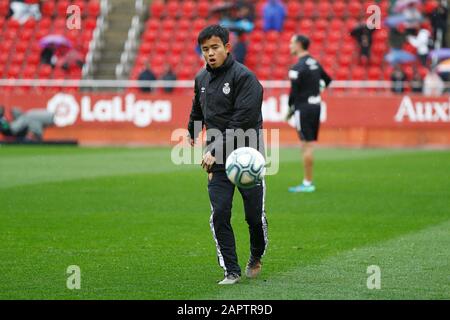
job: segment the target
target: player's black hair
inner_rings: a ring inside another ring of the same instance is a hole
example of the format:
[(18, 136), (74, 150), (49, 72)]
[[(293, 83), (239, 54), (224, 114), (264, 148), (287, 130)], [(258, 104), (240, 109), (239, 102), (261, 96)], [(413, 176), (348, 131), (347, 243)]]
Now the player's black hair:
[(200, 33), (198, 37), (198, 44), (201, 46), (203, 42), (209, 39), (214, 36), (215, 36), (219, 37), (222, 41), (225, 46), (229, 41), (229, 31), (225, 28), (219, 25), (210, 25), (203, 29)]
[(303, 46), (301, 47), (305, 50), (309, 50), (308, 49), (310, 45), (310, 40), (307, 36), (301, 35), (296, 35), (295, 40)]

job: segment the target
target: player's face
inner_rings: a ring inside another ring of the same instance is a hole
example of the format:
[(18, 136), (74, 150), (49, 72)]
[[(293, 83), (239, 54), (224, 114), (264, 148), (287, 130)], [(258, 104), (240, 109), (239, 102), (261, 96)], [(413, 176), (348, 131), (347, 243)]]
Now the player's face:
[(291, 54), (293, 55), (297, 55), (299, 52), (300, 48), (299, 44), (296, 40), (296, 38), (294, 35), (291, 39), (289, 46)]
[(230, 50), (230, 44), (228, 43), (224, 45), (221, 39), (216, 36), (214, 36), (209, 39), (205, 41), (201, 44), (201, 48), (203, 56), (208, 65), (212, 68), (218, 68), (223, 64), (227, 57)]

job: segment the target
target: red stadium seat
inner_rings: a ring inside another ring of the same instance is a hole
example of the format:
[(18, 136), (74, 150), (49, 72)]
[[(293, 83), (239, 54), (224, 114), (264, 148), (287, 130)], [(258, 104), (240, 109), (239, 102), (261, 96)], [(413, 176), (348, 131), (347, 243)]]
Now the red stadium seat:
[(139, 54), (147, 55), (151, 53), (153, 47), (152, 44), (144, 42), (145, 43), (142, 43), (139, 49)]
[(277, 66), (282, 67), (287, 69), (290, 65), (291, 63), (291, 59), (289, 55), (278, 55), (276, 60), (275, 62)]
[(85, 4), (84, 0), (72, 0), (72, 3), (68, 5), (71, 6), (69, 5), (74, 5), (80, 9), (80, 12), (82, 16), (85, 15), (86, 10), (85, 9)]
[(41, 65), (41, 66), (38, 72), (39, 78), (45, 78), (43, 79), (49, 78), (52, 72), (52, 70), (51, 66), (47, 65)]
[(345, 55), (351, 55), (356, 49), (354, 44), (352, 43), (344, 43), (341, 48), (341, 53)]
[(198, 3), (197, 8), (198, 16), (202, 18), (207, 18), (209, 15), (210, 4), (208, 1), (204, 0), (200, 0)]
[(316, 9), (314, 2), (310, 0), (306, 0), (303, 4), (302, 12), (302, 16), (304, 17), (308, 17), (309, 18), (315, 15)]
[(265, 33), (261, 31), (252, 31), (249, 36), (250, 39), (249, 39), (252, 44), (261, 42), (263, 41), (265, 37)]
[(325, 1), (320, 1), (319, 3), (318, 1), (317, 8), (318, 16), (323, 18), (327, 18), (330, 16), (331, 12), (331, 6), (329, 2)]
[(50, 18), (46, 17), (45, 17), (41, 19), (38, 24), (38, 29), (49, 29), (52, 24), (52, 20)]
[(61, 0), (57, 2), (56, 6), (57, 14), (59, 17), (63, 17), (65, 18), (67, 14), (67, 9), (70, 5), (70, 2), (66, 0)]
[(312, 20), (307, 18), (302, 18), (300, 22), (300, 28), (299, 32), (302, 33), (309, 33), (313, 28), (314, 24)]
[(329, 43), (331, 44), (326, 45), (324, 49), (325, 49), (326, 54), (331, 55), (335, 55), (338, 51), (339, 49), (339, 45), (336, 43)]
[(264, 23), (263, 19), (259, 18), (255, 20), (254, 27), (253, 31), (263, 31), (264, 29)]
[(84, 27), (87, 29), (91, 30), (95, 29), (96, 25), (96, 18), (88, 18), (84, 19)]
[(88, 15), (92, 17), (96, 17), (100, 15), (101, 9), (101, 7), (99, 1), (95, 0), (90, 0), (90, 1), (87, 7)]
[(273, 79), (278, 80), (284, 80), (288, 78), (287, 75), (287, 68), (277, 67), (273, 69), (272, 75)]
[(349, 71), (347, 68), (339, 67), (336, 71), (336, 72), (335, 76), (336, 80), (348, 80), (350, 78)]
[(0, 1), (0, 16), (5, 17), (9, 12), (9, 1)]
[(38, 52), (35, 53), (32, 53), (26, 58), (28, 67), (29, 66), (37, 66), (39, 64), (40, 60), (40, 53)]
[(55, 31), (63, 33), (67, 28), (67, 22), (65, 18), (58, 18), (54, 20), (53, 25), (53, 31)]
[(341, 30), (332, 28), (330, 32), (329, 32), (327, 36), (327, 40), (328, 39), (330, 43), (339, 43), (342, 38), (342, 35)]
[(164, 31), (165, 32), (171, 32), (175, 29), (176, 25), (177, 24), (175, 20), (170, 18), (169, 18), (162, 20), (162, 28)]
[(36, 67), (34, 66), (27, 65), (27, 66), (22, 72), (22, 78), (25, 79), (33, 79), (36, 73)]
[(326, 38), (326, 33), (322, 31), (317, 31), (313, 33), (311, 38), (313, 42), (319, 44), (323, 42)]
[(171, 46), (171, 55), (175, 54), (176, 55), (180, 55), (185, 49), (186, 45), (182, 42), (173, 42)]
[(27, 30), (32, 30), (36, 27), (37, 23), (35, 19), (31, 18), (30, 18), (23, 24), (23, 28)]
[(267, 31), (265, 35), (266, 42), (273, 43), (274, 43), (278, 42), (280, 35), (280, 33), (276, 31)]
[(368, 71), (368, 79), (371, 80), (380, 80), (382, 73), (380, 67), (370, 67)]
[(180, 3), (175, 0), (169, 0), (166, 4), (167, 14), (169, 17), (176, 18), (179, 16), (180, 12)]
[(195, 14), (196, 7), (194, 2), (192, 1), (183, 1), (182, 4), (181, 15), (186, 18), (192, 18)]
[(199, 18), (193, 21), (193, 32), (196, 34), (204, 28), (205, 28), (207, 24), (206, 20), (202, 19), (203, 18)]
[(292, 33), (296, 32), (296, 31), (298, 24), (294, 19), (288, 19), (284, 21), (283, 31), (286, 32), (292, 32)]
[(315, 30), (320, 31), (326, 31), (329, 25), (329, 22), (327, 20), (320, 18), (319, 20), (318, 18), (314, 24)]
[(165, 10), (164, 0), (153, 0), (150, 6), (150, 16), (154, 18), (161, 18)]
[(145, 25), (145, 31), (149, 31), (150, 30), (155, 31), (159, 30), (161, 22), (158, 20), (154, 18), (149, 18), (151, 19), (148, 19)]
[(13, 19), (9, 19), (6, 24), (7, 24), (8, 31), (9, 30), (16, 30), (16, 31), (20, 28), (20, 24), (17, 20)]
[(273, 61), (272, 56), (268, 54), (263, 54), (265, 55), (260, 56), (260, 59), (259, 64), (263, 67), (271, 67), (273, 65)]
[(54, 2), (52, 1), (43, 1), (41, 5), (41, 12), (43, 16), (53, 16), (55, 12), (55, 7), (56, 7)]
[(177, 34), (180, 31), (189, 31), (191, 28), (192, 23), (191, 20), (184, 18), (182, 18), (178, 20), (177, 27)]
[(301, 6), (299, 2), (295, 0), (290, 0), (292, 1), (289, 1), (286, 7), (287, 11), (287, 16), (291, 18), (296, 18), (300, 15), (301, 11)]
[(330, 23), (330, 29), (336, 32), (339, 31), (339, 32), (343, 32), (345, 27), (343, 20), (334, 18)]
[(20, 71), (20, 67), (18, 66), (10, 66), (7, 73), (7, 77), (11, 79), (15, 79), (19, 78)]
[(338, 18), (342, 18), (345, 15), (346, 11), (346, 5), (343, 1), (337, 0), (338, 1), (333, 1), (333, 5), (332, 9), (333, 11), (333, 15)]
[(145, 32), (143, 38), (145, 42), (154, 42), (158, 38), (159, 32), (157, 31), (149, 30)]
[(366, 76), (366, 70), (364, 68), (360, 67), (354, 67), (351, 73), (352, 75), (352, 80), (365, 80)]
[(256, 70), (256, 74), (258, 78), (259, 79), (264, 80), (268, 80), (270, 78), (271, 74), (271, 69), (269, 67), (265, 67), (265, 68), (260, 67)]
[(26, 52), (28, 48), (28, 40), (25, 41), (21, 41), (16, 44), (15, 48), (15, 52), (18, 53), (22, 53), (22, 54)]
[(353, 17), (355, 18), (359, 18), (363, 12), (361, 3), (357, 1), (350, 1), (348, 5), (349, 14)]
[(0, 56), (0, 65), (4, 66), (6, 65), (9, 58), (9, 52), (5, 52), (7, 53), (1, 53)]
[(273, 55), (278, 50), (279, 46), (275, 43), (274, 43), (269, 42), (265, 44), (264, 48), (264, 52), (270, 55)]
[(345, 67), (345, 68), (349, 67), (352, 63), (353, 61), (352, 56), (348, 55), (341, 54), (338, 59), (340, 67)]

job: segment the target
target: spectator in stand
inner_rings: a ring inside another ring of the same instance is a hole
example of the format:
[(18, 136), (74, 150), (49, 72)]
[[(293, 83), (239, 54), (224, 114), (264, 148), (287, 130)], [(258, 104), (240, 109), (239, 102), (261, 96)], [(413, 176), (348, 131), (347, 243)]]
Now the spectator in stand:
[(252, 6), (246, 1), (238, 1), (238, 3), (232, 5), (228, 4), (222, 4), (221, 6), (217, 6), (213, 11), (217, 11), (221, 12), (220, 25), (226, 28), (235, 33), (250, 32), (254, 29), (254, 10), (252, 13)]
[(236, 61), (240, 62), (241, 64), (245, 64), (245, 60), (247, 52), (247, 43), (245, 40), (245, 34), (243, 33), (238, 33), (236, 42), (233, 46), (232, 54)]
[(423, 91), (424, 95), (429, 96), (440, 96), (444, 92), (445, 86), (445, 85), (442, 79), (439, 75), (435, 70), (431, 70), (425, 77), (424, 82), (424, 86)]
[[(151, 69), (149, 63), (147, 62), (146, 61), (145, 68), (139, 75), (138, 80), (141, 81), (152, 81), (156, 80), (156, 76), (155, 75)], [(150, 86), (140, 86), (140, 91), (145, 93), (149, 93), (152, 92), (153, 88)]]
[(24, 24), (29, 18), (33, 18), (36, 20), (41, 20), (41, 15), (39, 7), (40, 7), (40, 0), (12, 0), (10, 4), (10, 8), (13, 12), (12, 19), (18, 20), (20, 24)]
[(84, 63), (83, 62), (83, 57), (80, 52), (73, 48), (71, 48), (65, 52), (57, 61), (57, 62), (56, 66), (59, 67), (67, 72), (71, 72), (73, 70), (78, 69), (82, 69)]
[(439, 3), (438, 7), (432, 12), (430, 18), (433, 29), (433, 38), (436, 39), (438, 38), (438, 34), (442, 35), (441, 41), (442, 39), (441, 47), (446, 47), (447, 45), (446, 36), (447, 38), (447, 29), (448, 9), (441, 3)]
[(40, 57), (40, 62), (43, 64), (47, 64), (51, 66), (53, 68), (55, 67), (57, 58), (56, 57), (55, 55), (57, 47), (53, 44), (52, 44), (42, 49)]
[(282, 31), (285, 18), (286, 18), (286, 8), (281, 0), (268, 0), (263, 7), (263, 23), (264, 21), (263, 27), (264, 31), (268, 31), (273, 30), (280, 32)]
[(5, 108), (0, 105), (0, 133), (7, 137), (12, 137), (19, 141), (25, 141), (29, 140), (36, 141), (42, 141), (43, 137), (44, 129), (54, 125), (54, 114), (44, 109), (33, 109), (29, 110), (24, 113), (17, 107), (11, 109), (13, 119), (10, 123), (5, 116)]
[[(177, 80), (177, 78), (170, 65), (166, 65), (165, 70), (165, 71), (161, 77), (160, 80), (167, 81), (173, 81)], [(166, 93), (170, 93), (173, 92), (174, 88), (169, 86), (167, 86), (163, 88)]]
[(423, 80), (420, 74), (417, 69), (415, 69), (411, 80), (410, 85), (412, 92), (417, 93), (422, 93), (423, 91)]
[(412, 2), (410, 2), (405, 8), (402, 12), (402, 13), (406, 20), (406, 25), (407, 29), (411, 29), (413, 30), (418, 28), (423, 20), (423, 17), (417, 6), (419, 4)]
[(241, 0), (236, 2), (237, 15), (238, 19), (244, 19), (249, 21), (250, 22), (254, 23), (255, 17), (255, 8), (254, 4), (248, 1), (243, 1)]
[(367, 28), (367, 25), (364, 21), (357, 26), (351, 31), (351, 35), (357, 42), (360, 47), (360, 63), (367, 64), (369, 63), (371, 50), (372, 40), (372, 36), (374, 29)]
[(419, 59), (423, 66), (427, 66), (427, 59), (429, 52), (430, 37), (430, 33), (427, 29), (423, 28), (418, 31), (418, 32), (416, 36), (408, 36), (407, 38), (410, 44), (416, 48), (417, 50), (417, 55)]
[(395, 93), (403, 93), (405, 88), (405, 83), (407, 80), (406, 74), (403, 71), (399, 64), (398, 64), (394, 66), (394, 68), (393, 72), (391, 76), (392, 86), (391, 90)]

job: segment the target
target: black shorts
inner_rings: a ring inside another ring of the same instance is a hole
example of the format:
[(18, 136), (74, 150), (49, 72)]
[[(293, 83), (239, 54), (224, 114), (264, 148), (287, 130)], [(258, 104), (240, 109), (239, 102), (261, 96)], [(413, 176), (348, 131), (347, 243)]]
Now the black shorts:
[(296, 110), (294, 114), (295, 119), (295, 123), (299, 137), (303, 141), (315, 141), (318, 139), (318, 135), (320, 124), (320, 115), (321, 109), (320, 105), (310, 105), (310, 106), (302, 108)]

